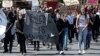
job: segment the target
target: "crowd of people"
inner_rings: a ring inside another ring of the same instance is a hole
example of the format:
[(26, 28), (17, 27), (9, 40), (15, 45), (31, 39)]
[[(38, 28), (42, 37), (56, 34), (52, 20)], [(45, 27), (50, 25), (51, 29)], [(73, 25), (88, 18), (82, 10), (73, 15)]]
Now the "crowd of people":
[[(73, 42), (73, 38), (76, 37), (76, 39), (78, 42), (79, 52), (78, 50), (79, 54), (84, 54), (86, 50), (90, 48), (91, 39), (92, 39), (96, 42), (98, 42), (99, 32), (100, 24), (99, 26), (100, 22), (100, 14), (99, 16), (100, 11), (97, 9), (99, 9), (98, 6), (87, 5), (83, 5), (82, 7), (81, 5), (81, 8), (75, 11), (73, 10), (72, 12), (71, 10), (66, 13), (62, 14), (58, 12), (60, 16), (58, 20), (56, 21), (57, 23), (57, 27), (60, 34), (59, 37), (59, 44), (61, 49), (58, 50), (58, 51), (60, 50), (60, 54), (61, 54), (65, 53), (63, 52), (64, 48), (66, 50), (68, 50), (68, 46), (67, 48), (68, 44), (66, 43), (71, 43)], [(56, 14), (57, 16), (59, 15), (57, 14)]]
[[(73, 39), (76, 39), (78, 42), (78, 48), (79, 46), (78, 51), (79, 49), (78, 53), (80, 54), (84, 54), (86, 50), (90, 48), (91, 39), (92, 39), (96, 42), (98, 42), (99, 35), (100, 21), (100, 12), (98, 6), (86, 5), (82, 5), (80, 9), (72, 10), (70, 10), (65, 13), (66, 12), (60, 12), (62, 11), (58, 8), (54, 10), (53, 9), (52, 7), (48, 8), (41, 8), (40, 7), (39, 12), (45, 12), (43, 13), (47, 16), (50, 15), (54, 21), (57, 27), (59, 34), (58, 32), (58, 36), (56, 40), (56, 45), (55, 43), (58, 53), (59, 54), (64, 54), (64, 50), (68, 50), (68, 43), (73, 43)], [(13, 42), (15, 35), (16, 33), (17, 37), (18, 43), (20, 46), (20, 51), (21, 53), (25, 53), (27, 52), (26, 47), (26, 42), (25, 44), (26, 39), (23, 32), (24, 26), (24, 21), (26, 12), (24, 8), (7, 8), (2, 10), (4, 11), (4, 12), (7, 17), (8, 22), (6, 28), (5, 37), (2, 41), (4, 44), (4, 53), (10, 52), (10, 53), (12, 52)], [(33, 50), (38, 50), (38, 52), (40, 47), (39, 44), (39, 40), (37, 43), (38, 43), (38, 47), (36, 48), (36, 42), (34, 42), (35, 49)], [(14, 32), (12, 32), (12, 30), (15, 26), (13, 25), (16, 25), (16, 31)], [(7, 48), (8, 46), (9, 43), (9, 49)], [(44, 42), (43, 44), (45, 44)]]

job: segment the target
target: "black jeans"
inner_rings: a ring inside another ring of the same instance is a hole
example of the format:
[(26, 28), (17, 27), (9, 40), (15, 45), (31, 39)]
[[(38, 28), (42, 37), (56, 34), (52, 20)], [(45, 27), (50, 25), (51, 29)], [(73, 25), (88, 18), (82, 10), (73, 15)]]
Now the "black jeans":
[(63, 41), (64, 37), (63, 39), (64, 36), (64, 32), (62, 32), (56, 40), (56, 47), (57, 51), (63, 51)]
[[(8, 51), (12, 52), (13, 39), (14, 37), (11, 33), (12, 25), (11, 24), (13, 23), (8, 23), (6, 27), (6, 31), (8, 32), (5, 33), (4, 44), (4, 52), (8, 52)], [(11, 44), (9, 46), (9, 50), (8, 50), (7, 46), (8, 48), (8, 44)], [(10, 26), (11, 26), (11, 27), (10, 28)]]
[(93, 36), (93, 40), (97, 40), (98, 39), (99, 31), (99, 26), (93, 26), (92, 29)]
[(39, 45), (40, 41), (34, 41), (34, 50), (35, 50), (39, 51), (40, 45), (40, 43)]
[(20, 52), (25, 53), (26, 53), (26, 46), (25, 42), (26, 38), (25, 38), (24, 34), (16, 33), (18, 38), (19, 38), (20, 50)]
[[(11, 33), (6, 33), (4, 40), (4, 52), (8, 52), (8, 51), (12, 52), (13, 39), (14, 38), (12, 34), (11, 36)], [(8, 50), (7, 46), (8, 48), (8, 44), (11, 44), (9, 46), (9, 50)]]

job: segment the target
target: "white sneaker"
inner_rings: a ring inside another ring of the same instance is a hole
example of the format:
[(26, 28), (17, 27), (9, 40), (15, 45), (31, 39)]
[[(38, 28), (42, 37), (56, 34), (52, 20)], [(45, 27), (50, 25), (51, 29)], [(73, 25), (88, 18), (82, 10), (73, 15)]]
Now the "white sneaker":
[(64, 54), (64, 51), (60, 51), (59, 55), (60, 54)]
[(4, 44), (4, 43), (2, 43), (1, 45), (3, 48)]
[(80, 51), (79, 49), (78, 54), (81, 54), (81, 50)]
[(19, 43), (17, 46), (18, 47), (20, 47)]
[(85, 50), (84, 51), (83, 49), (82, 54), (85, 54)]

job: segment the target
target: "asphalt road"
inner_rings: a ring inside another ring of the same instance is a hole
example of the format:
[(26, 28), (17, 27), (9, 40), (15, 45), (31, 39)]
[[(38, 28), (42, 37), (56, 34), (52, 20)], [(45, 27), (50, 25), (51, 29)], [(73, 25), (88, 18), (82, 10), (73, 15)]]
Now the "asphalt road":
[(65, 54), (64, 55), (60, 55), (56, 54), (57, 52), (55, 46), (55, 44), (52, 49), (51, 49), (46, 46), (41, 45), (40, 50), (41, 51), (34, 51), (33, 46), (34, 45), (28, 45), (27, 52), (26, 54), (22, 55), (19, 51), (19, 47), (17, 46), (17, 42), (14, 42), (13, 49), (12, 53), (3, 53), (3, 48), (0, 43), (0, 56), (100, 56), (100, 38), (98, 43), (97, 41), (97, 43), (93, 41), (91, 42), (91, 46), (89, 50), (88, 49), (84, 55), (78, 55), (78, 43), (75, 41), (71, 44), (68, 45), (68, 51), (64, 51)]

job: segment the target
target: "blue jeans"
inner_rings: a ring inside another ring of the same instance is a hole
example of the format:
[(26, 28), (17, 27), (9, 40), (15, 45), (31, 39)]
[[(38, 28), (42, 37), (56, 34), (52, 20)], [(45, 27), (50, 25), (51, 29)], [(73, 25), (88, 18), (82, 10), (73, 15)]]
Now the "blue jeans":
[(63, 44), (63, 49), (66, 49), (67, 48), (68, 40), (68, 28), (66, 28), (64, 29), (64, 33)]
[[(83, 30), (83, 27), (79, 27), (78, 38), (79, 38), (79, 50), (82, 50), (82, 49), (85, 50), (86, 49), (86, 39), (87, 39), (87, 28), (84, 29), (84, 30)], [(83, 30), (83, 31), (82, 31)], [(82, 48), (83, 47), (83, 48)]]
[(88, 28), (87, 38), (86, 45), (87, 45), (86, 48), (89, 48), (90, 46), (92, 34), (92, 29), (90, 29)]

